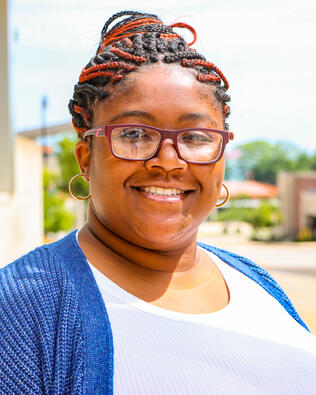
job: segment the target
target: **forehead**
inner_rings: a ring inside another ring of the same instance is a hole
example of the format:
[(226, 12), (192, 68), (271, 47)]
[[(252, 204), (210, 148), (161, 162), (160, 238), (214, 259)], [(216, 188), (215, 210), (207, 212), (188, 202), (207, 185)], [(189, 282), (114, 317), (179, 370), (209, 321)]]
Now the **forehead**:
[(107, 89), (110, 95), (106, 100), (96, 107), (95, 115), (98, 118), (103, 115), (106, 119), (108, 115), (124, 110), (142, 110), (155, 113), (159, 117), (169, 118), (177, 114), (189, 112), (197, 112), (202, 110), (210, 114), (214, 119), (214, 113), (218, 113), (216, 118), (221, 122), (221, 108), (219, 104), (215, 99), (212, 86), (197, 81), (196, 74), (193, 70), (186, 69), (179, 65), (158, 64), (140, 67), (136, 71), (125, 76), (124, 81), (114, 84)]
[(177, 64), (166, 64), (161, 62), (142, 66), (129, 74), (127, 74), (122, 82), (112, 84), (109, 90), (110, 98), (113, 98), (118, 95), (124, 94), (125, 95), (136, 96), (142, 91), (144, 95), (147, 92), (159, 92), (163, 89), (168, 91), (169, 95), (174, 94), (182, 93), (190, 91), (195, 94), (212, 101), (214, 100), (214, 88), (208, 84), (199, 82), (197, 79), (197, 73), (194, 69), (185, 68)]

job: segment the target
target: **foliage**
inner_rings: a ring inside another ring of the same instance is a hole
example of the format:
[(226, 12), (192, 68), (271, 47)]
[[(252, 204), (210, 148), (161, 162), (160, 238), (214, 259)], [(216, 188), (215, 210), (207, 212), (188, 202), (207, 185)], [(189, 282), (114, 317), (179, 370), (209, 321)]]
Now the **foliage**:
[(246, 222), (252, 225), (255, 230), (262, 228), (270, 228), (279, 225), (281, 221), (281, 216), (279, 208), (273, 205), (266, 200), (263, 200), (258, 207), (254, 208), (242, 207), (236, 207), (233, 199), (231, 202), (231, 206), (220, 211), (217, 216), (217, 221), (237, 221)]
[(253, 179), (257, 181), (275, 184), (276, 182), (277, 173), (281, 171), (295, 171), (316, 169), (316, 153), (312, 155), (309, 155), (295, 145), (287, 142), (270, 143), (266, 141), (254, 141), (249, 143), (243, 144), (237, 147), (241, 154), (238, 158), (233, 161), (234, 163), (227, 161), (227, 179), (232, 173), (232, 166), (236, 166), (242, 178), (249, 179)]
[[(58, 188), (64, 192), (68, 193), (68, 188), (69, 182), (73, 176), (80, 173), (80, 170), (78, 165), (74, 154), (76, 142), (78, 141), (76, 137), (69, 137), (65, 136), (58, 144), (59, 148), (57, 154), (57, 158), (60, 170), (60, 176), (58, 179)], [(85, 196), (89, 194), (89, 187), (82, 177), (76, 180), (73, 185), (73, 191), (80, 196)]]
[(268, 201), (262, 201), (259, 207), (252, 209), (247, 218), (246, 217), (246, 222), (251, 224), (255, 230), (266, 227), (270, 228), (281, 224), (281, 214), (278, 207), (276, 207), (268, 203)]
[(246, 222), (245, 219), (248, 215), (249, 211), (253, 209), (243, 207), (239, 208), (234, 206), (233, 201), (231, 201), (231, 206), (223, 209), (220, 209), (216, 216), (216, 220), (221, 222), (238, 221), (242, 222)]
[(316, 170), (316, 152), (314, 155), (310, 157), (310, 167), (312, 170)]
[(315, 240), (312, 230), (307, 228), (301, 228), (298, 233), (296, 239), (298, 241), (302, 242), (307, 241), (311, 241)]
[(44, 197), (44, 228), (45, 234), (52, 232), (56, 232), (62, 230), (68, 230), (72, 228), (74, 223), (74, 216), (66, 210), (65, 205), (65, 197), (61, 196), (64, 195), (56, 189), (56, 187), (58, 176), (55, 174), (51, 173), (48, 169), (44, 169), (43, 175)]

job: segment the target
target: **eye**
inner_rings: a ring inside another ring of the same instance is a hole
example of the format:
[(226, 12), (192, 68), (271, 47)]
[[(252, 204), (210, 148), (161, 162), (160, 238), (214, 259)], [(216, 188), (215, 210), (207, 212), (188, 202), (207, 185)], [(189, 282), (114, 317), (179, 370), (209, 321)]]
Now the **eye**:
[(189, 144), (207, 143), (211, 143), (215, 140), (214, 139), (212, 135), (206, 132), (198, 131), (191, 131), (183, 134), (182, 134), (180, 138), (182, 143)]
[(149, 134), (147, 133), (146, 129), (140, 128), (125, 128), (121, 130), (120, 131), (119, 136), (121, 140), (140, 141), (145, 141), (150, 138)]

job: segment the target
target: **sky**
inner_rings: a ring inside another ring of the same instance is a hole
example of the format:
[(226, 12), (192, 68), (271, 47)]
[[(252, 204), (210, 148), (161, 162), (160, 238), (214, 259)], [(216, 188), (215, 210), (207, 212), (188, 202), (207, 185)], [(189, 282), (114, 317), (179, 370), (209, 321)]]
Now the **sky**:
[[(10, 66), (11, 108), (13, 127), (16, 132), (41, 126), (40, 104), (42, 95), (48, 96), (47, 120), (49, 124), (71, 121), (67, 106), (82, 68), (95, 53), (101, 30), (105, 22), (113, 13), (128, 9), (157, 13), (167, 25), (179, 20), (190, 24), (197, 30), (198, 40), (193, 47), (221, 69), (230, 83), (231, 107), (230, 128), (235, 134), (235, 140), (231, 146), (253, 140), (263, 139), (273, 142), (281, 140), (293, 143), (309, 152), (316, 152), (316, 146), (316, 4), (315, 0), (266, 0), (262, 2), (250, 0), (185, 0), (164, 2), (167, 6), (162, 7), (163, 2), (154, 0), (141, 1), (77, 0), (11, 0), (9, 8)], [(181, 29), (177, 31), (190, 41), (190, 33)]]

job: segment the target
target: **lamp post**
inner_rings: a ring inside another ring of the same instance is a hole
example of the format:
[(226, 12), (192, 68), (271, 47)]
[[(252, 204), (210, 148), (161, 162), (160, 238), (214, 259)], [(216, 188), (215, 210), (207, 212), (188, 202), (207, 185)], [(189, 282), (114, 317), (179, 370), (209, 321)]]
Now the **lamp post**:
[(41, 99), (41, 132), (43, 152), (43, 156), (44, 168), (48, 167), (48, 163), (47, 140), (47, 112), (48, 100), (46, 95), (43, 95)]

